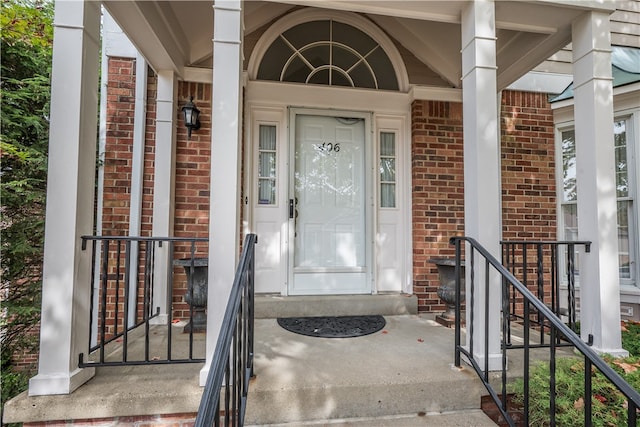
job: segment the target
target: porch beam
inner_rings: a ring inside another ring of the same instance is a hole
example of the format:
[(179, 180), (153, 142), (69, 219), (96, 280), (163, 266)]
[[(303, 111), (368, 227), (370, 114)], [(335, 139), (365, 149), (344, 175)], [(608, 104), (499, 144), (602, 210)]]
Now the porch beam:
[(242, 4), (240, 0), (217, 0), (214, 6), (214, 14), (212, 107), (210, 200), (208, 304), (207, 317), (206, 362), (200, 373), (200, 384), (204, 386), (210, 368), (233, 282), (239, 256), (240, 228), (240, 174), (242, 121), (242, 59), (242, 37), (243, 27)]
[[(174, 235), (175, 193), (175, 171), (177, 114), (176, 110), (177, 88), (177, 76), (173, 70), (162, 70), (157, 72), (156, 130), (154, 172), (154, 189), (152, 235), (156, 237), (170, 237)], [(170, 266), (170, 245), (164, 245), (156, 249), (154, 272), (154, 285), (155, 285), (153, 306), (154, 312), (159, 309), (159, 316), (154, 317), (152, 323), (166, 324), (168, 317), (168, 273)]]
[(573, 49), (575, 126), (578, 204), (578, 239), (592, 241), (591, 252), (581, 254), (580, 271), (580, 303), (581, 339), (589, 342), (589, 336), (593, 336), (593, 346), (597, 351), (617, 355), (627, 355), (621, 346), (620, 313), (620, 295), (618, 249), (616, 177), (613, 132), (613, 100), (609, 14), (605, 12), (588, 12), (577, 19), (572, 25)]
[(42, 296), (39, 367), (38, 374), (29, 381), (29, 395), (68, 394), (94, 376), (94, 368), (79, 369), (79, 355), (88, 351), (89, 345), (91, 262), (91, 250), (82, 250), (81, 236), (93, 234), (94, 192), (97, 138), (98, 78), (100, 43), (100, 2), (57, 1), (55, 6), (53, 64), (52, 69), (51, 114), (49, 141), (49, 157)]
[[(465, 234), (475, 239), (496, 257), (500, 258), (501, 217), (500, 180), (500, 154), (496, 54), (495, 7), (493, 0), (477, 0), (468, 3), (462, 11), (462, 64), (464, 156), (464, 200)], [(473, 338), (475, 358), (482, 367), (485, 363), (485, 333), (489, 333), (488, 344), (489, 370), (499, 369), (501, 360), (499, 319), (501, 292), (499, 275), (491, 273), (488, 285), (484, 283), (484, 279), (477, 279), (473, 320), (475, 324), (473, 336), (467, 334), (467, 346)], [(489, 307), (489, 331), (484, 331), (485, 315), (485, 285), (490, 286)], [(471, 324), (471, 310), (467, 310), (467, 325)], [(476, 278), (485, 278), (483, 270), (476, 272)], [(484, 268), (484, 263), (476, 262), (480, 269)], [(472, 269), (467, 268), (466, 273), (469, 277)], [(469, 294), (465, 301), (472, 301)], [(470, 284), (470, 276), (465, 283)]]

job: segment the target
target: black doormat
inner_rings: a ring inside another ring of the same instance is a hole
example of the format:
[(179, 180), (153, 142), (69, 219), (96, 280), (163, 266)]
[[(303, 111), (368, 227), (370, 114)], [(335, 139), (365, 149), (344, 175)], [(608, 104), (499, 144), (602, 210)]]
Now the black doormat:
[(362, 336), (371, 334), (380, 330), (385, 326), (386, 322), (383, 316), (379, 315), (367, 315), (365, 316), (337, 316), (309, 317), (300, 317), (278, 318), (277, 321), (279, 325), (285, 329), (295, 333), (313, 337), (334, 338), (345, 338)]

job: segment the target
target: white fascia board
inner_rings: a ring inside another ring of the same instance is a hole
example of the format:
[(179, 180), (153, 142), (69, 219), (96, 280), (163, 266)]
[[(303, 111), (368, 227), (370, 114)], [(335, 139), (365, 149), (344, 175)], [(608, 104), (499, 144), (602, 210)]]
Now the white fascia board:
[(188, 82), (203, 83), (211, 84), (213, 79), (213, 70), (210, 68), (188, 67), (184, 67), (183, 80)]
[(531, 71), (507, 87), (510, 90), (516, 90), (533, 92), (556, 93), (562, 93), (573, 80), (573, 75), (560, 74), (543, 72)]
[(411, 101), (418, 100), (442, 101), (455, 102), (462, 102), (462, 89), (452, 88), (436, 87), (415, 85), (411, 87), (409, 94)]

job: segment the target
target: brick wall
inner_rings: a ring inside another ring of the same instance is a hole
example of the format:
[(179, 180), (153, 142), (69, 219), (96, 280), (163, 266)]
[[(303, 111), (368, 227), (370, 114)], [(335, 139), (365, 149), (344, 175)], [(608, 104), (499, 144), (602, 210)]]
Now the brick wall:
[(412, 176), (413, 264), (414, 291), (418, 298), (418, 309), (422, 312), (443, 311), (444, 307), (436, 293), (438, 285), (438, 276), (436, 266), (428, 261), (432, 258), (453, 256), (453, 248), (448, 242), (450, 236), (464, 234), (464, 204), (462, 114), (462, 104), (432, 101), (415, 101), (412, 105)]
[[(178, 237), (191, 237), (206, 238), (209, 234), (209, 216), (211, 153), (211, 84), (181, 82), (178, 87), (178, 101), (177, 110), (178, 116), (176, 158), (174, 235)], [(187, 280), (183, 267), (176, 267), (174, 271), (174, 285), (173, 304), (174, 316), (185, 319), (189, 317), (189, 305), (183, 300), (187, 290)], [(189, 140), (181, 109), (192, 95), (193, 101), (200, 111), (201, 128), (193, 132)], [(176, 245), (175, 252), (175, 258), (190, 257), (190, 247), (182, 245)], [(208, 257), (208, 244), (203, 242), (196, 245), (196, 257)]]
[(104, 187), (102, 221), (104, 234), (123, 236), (128, 234), (131, 187), (132, 155), (135, 97), (135, 60), (124, 58), (112, 58), (108, 60), (109, 79), (107, 85), (106, 137), (103, 166), (103, 183)]
[[(449, 237), (464, 234), (464, 213), (462, 104), (428, 101), (415, 101), (412, 106), (412, 163), (413, 267), (414, 291), (418, 297), (418, 311), (427, 312), (442, 311), (443, 307), (436, 293), (439, 282), (436, 267), (429, 262), (430, 258), (453, 256), (453, 247), (448, 244)], [(501, 127), (502, 213), (503, 239), (556, 240), (556, 202), (553, 115), (545, 94), (505, 91), (502, 100)]]
[(554, 131), (552, 110), (545, 94), (510, 91), (504, 91), (502, 98), (501, 128), (502, 140), (501, 159), (502, 165), (503, 239), (556, 240), (556, 199)]
[[(554, 241), (557, 235), (555, 160), (555, 148), (553, 118), (552, 110), (545, 94), (511, 91), (504, 91), (502, 98), (501, 131), (502, 145), (501, 154), (503, 240)], [(526, 253), (527, 273), (520, 267), (514, 268), (512, 272), (536, 294), (538, 290), (536, 265), (538, 261), (536, 251), (530, 244)], [(549, 303), (551, 299), (550, 275), (552, 260), (548, 245), (543, 253), (545, 287), (542, 293), (543, 301)], [(518, 248), (510, 254), (516, 266), (522, 266), (525, 257), (524, 252)], [(517, 301), (516, 306), (518, 311), (521, 303)]]

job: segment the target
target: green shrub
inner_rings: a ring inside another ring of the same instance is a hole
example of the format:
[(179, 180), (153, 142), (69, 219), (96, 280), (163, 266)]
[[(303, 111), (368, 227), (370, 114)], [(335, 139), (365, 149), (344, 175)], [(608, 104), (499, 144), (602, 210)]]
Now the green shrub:
[[(556, 425), (561, 426), (584, 426), (584, 376), (585, 366), (583, 358), (565, 357), (556, 360)], [(592, 426), (627, 426), (627, 406), (626, 399), (608, 379), (597, 368), (592, 368), (591, 374), (592, 388)], [(531, 426), (548, 426), (550, 409), (550, 367), (548, 362), (539, 362), (531, 366), (529, 384), (529, 420)], [(631, 355), (625, 358), (616, 358), (604, 355), (604, 360), (636, 390), (640, 390), (640, 329), (640, 324), (623, 325), (623, 346)], [(517, 405), (523, 404), (524, 379), (517, 379), (510, 387), (514, 395), (513, 402)]]

